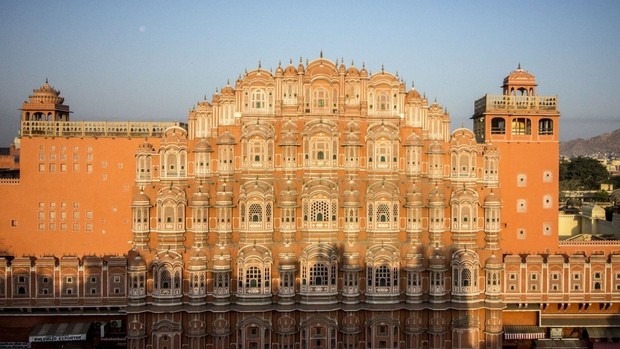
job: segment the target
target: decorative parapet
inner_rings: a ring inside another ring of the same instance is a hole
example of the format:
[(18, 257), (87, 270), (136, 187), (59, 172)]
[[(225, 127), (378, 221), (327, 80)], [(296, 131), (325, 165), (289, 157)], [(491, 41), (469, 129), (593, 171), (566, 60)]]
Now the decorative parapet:
[(579, 241), (571, 240), (560, 240), (559, 243), (560, 246), (620, 246), (620, 240), (592, 240), (588, 241), (578, 240)]
[(18, 178), (0, 178), (0, 184), (18, 184), (20, 183), (20, 179)]
[(475, 108), (474, 115), (481, 115), (485, 112), (493, 110), (523, 110), (542, 111), (557, 111), (557, 96), (524, 96), (502, 95), (486, 95), (475, 102)]
[(121, 122), (91, 121), (21, 121), (20, 134), (23, 137), (158, 137), (162, 136), (165, 130), (170, 127), (181, 127), (187, 130), (187, 124), (178, 122), (133, 122), (135, 121)]

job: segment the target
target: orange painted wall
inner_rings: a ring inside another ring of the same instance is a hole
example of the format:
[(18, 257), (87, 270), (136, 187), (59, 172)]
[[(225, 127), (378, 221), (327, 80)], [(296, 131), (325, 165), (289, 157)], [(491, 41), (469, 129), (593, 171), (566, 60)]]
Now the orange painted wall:
[[(499, 149), (500, 156), (499, 169), (500, 188), (502, 192), (502, 217), (503, 227), (501, 239), (502, 250), (506, 253), (552, 253), (557, 249), (558, 233), (558, 209), (557, 205), (558, 191), (557, 179), (558, 175), (559, 147), (557, 142), (544, 143), (538, 142), (521, 142), (514, 141), (494, 143)], [(553, 178), (546, 183), (543, 178), (545, 171), (551, 171)], [(525, 200), (526, 206), (524, 212), (519, 212), (519, 200)], [(545, 194), (549, 196), (552, 200), (549, 206), (544, 207)], [(549, 232), (544, 232), (543, 223), (549, 224), (551, 228)], [(518, 234), (521, 229), (525, 231), (525, 236)], [(525, 178), (525, 183), (521, 184), (521, 178)]]
[(131, 197), (135, 174), (134, 152), (145, 138), (63, 138), (49, 139), (42, 137), (22, 138), (21, 149), (22, 155), (20, 184), (0, 185), (0, 195), (9, 206), (0, 211), (0, 250), (10, 251), (12, 255), (55, 255), (74, 254), (80, 256), (86, 254), (124, 254), (131, 248)]

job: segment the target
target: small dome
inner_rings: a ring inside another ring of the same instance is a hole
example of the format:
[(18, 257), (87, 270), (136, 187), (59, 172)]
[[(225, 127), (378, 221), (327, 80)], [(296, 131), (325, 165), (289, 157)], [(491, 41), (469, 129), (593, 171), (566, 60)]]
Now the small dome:
[(344, 200), (345, 204), (359, 204), (360, 202), (360, 195), (358, 190), (356, 189), (350, 188), (352, 189), (345, 190)]
[(360, 76), (363, 77), (368, 77), (368, 72), (365, 67), (366, 66), (363, 66), (360, 72)]
[(132, 249), (133, 250), (130, 250), (127, 256), (128, 266), (130, 269), (135, 268), (146, 268), (146, 263), (145, 261), (140, 255), (137, 251)]
[(441, 248), (437, 247), (432, 253), (432, 254), (429, 258), (429, 269), (444, 269), (446, 265), (446, 259), (444, 255), (444, 251)]
[(436, 141), (434, 141), (429, 147), (428, 153), (433, 153), (440, 154), (444, 152), (443, 148), (440, 142)]
[(60, 97), (60, 91), (56, 90), (50, 86), (47, 80), (40, 88), (33, 90), (33, 94), (29, 96), (30, 102), (37, 103), (46, 103), (61, 104), (64, 102), (64, 98)]
[(410, 188), (407, 190), (406, 197), (406, 205), (409, 206), (421, 206), (422, 204), (422, 194), (414, 187), (415, 188)]
[(504, 80), (504, 85), (521, 84), (526, 83), (535, 84), (535, 76), (532, 74), (522, 69), (520, 64), (517, 69), (509, 74)]
[(484, 203), (485, 205), (490, 204), (500, 204), (500, 197), (492, 191), (492, 192), (488, 194), (485, 198)]
[(189, 258), (188, 266), (190, 270), (193, 269), (193, 270), (200, 269), (205, 269), (206, 267), (207, 254), (205, 252), (202, 248), (195, 248), (191, 250)]
[(144, 193), (145, 192), (141, 190), (141, 191), (133, 194), (132, 201), (134, 206), (149, 206), (150, 204), (150, 200), (149, 196)]
[(213, 152), (213, 150), (208, 140), (204, 138), (201, 138), (196, 144), (194, 148), (194, 151), (197, 152), (203, 152), (201, 153), (208, 152)]
[(405, 101), (405, 103), (408, 103), (414, 101), (421, 101), (422, 98), (419, 92), (413, 88), (406, 94)]
[(229, 256), (225, 256), (222, 254), (213, 258), (213, 269), (216, 270), (226, 270), (230, 269), (230, 265)]
[(355, 77), (359, 77), (360, 73), (358, 69), (353, 65), (347, 69), (346, 75), (348, 76)]
[(280, 191), (280, 203), (284, 205), (284, 204), (291, 205), (296, 205), (297, 201), (297, 192), (292, 185), (288, 185)]
[(407, 256), (406, 261), (406, 268), (412, 270), (420, 270), (424, 268), (424, 261), (425, 263), (423, 256), (420, 254), (416, 254), (412, 253)]
[(502, 266), (502, 262), (500, 258), (499, 258), (494, 254), (492, 254), (485, 262), (485, 267), (489, 268), (490, 267), (497, 267), (501, 268)]
[(347, 145), (360, 145), (360, 139), (359, 135), (352, 130), (345, 136), (345, 139), (344, 144)]
[(191, 206), (209, 206), (209, 202), (210, 196), (207, 191), (203, 193), (201, 188), (200, 187), (198, 191), (193, 193), (191, 201)]
[(305, 72), (305, 68), (300, 58), (300, 62), (297, 69), (298, 73), (304, 74)]
[(419, 135), (414, 132), (412, 132), (406, 137), (405, 142), (405, 146), (410, 146), (421, 145), (421, 139)]
[(216, 199), (218, 203), (223, 203), (232, 204), (233, 193), (232, 192), (232, 187), (225, 184), (223, 184), (218, 187), (217, 192), (217, 197)]
[(221, 95), (224, 96), (234, 96), (234, 92), (235, 92), (233, 88), (230, 85), (226, 85), (228, 86), (223, 87), (221, 91)]
[(154, 153), (154, 148), (152, 144), (147, 142), (144, 142), (139, 145), (137, 153), (139, 154), (142, 153)]
[(276, 69), (276, 76), (280, 76), (282, 75), (284, 71), (281, 65), (280, 63)]
[(436, 187), (430, 192), (429, 197), (429, 201), (432, 205), (432, 203), (439, 204), (443, 204), (444, 202), (444, 195), (442, 191), (439, 187)]
[(235, 140), (231, 133), (230, 132), (226, 130), (225, 132), (218, 136), (217, 143), (218, 145), (225, 144), (235, 144)]
[(298, 138), (296, 133), (291, 132), (287, 132), (285, 133), (284, 133), (282, 138), (281, 145), (297, 145), (298, 143)]
[(297, 72), (296, 68), (292, 65), (292, 61), (286, 68), (284, 71), (283, 75), (286, 76), (296, 76), (297, 74)]

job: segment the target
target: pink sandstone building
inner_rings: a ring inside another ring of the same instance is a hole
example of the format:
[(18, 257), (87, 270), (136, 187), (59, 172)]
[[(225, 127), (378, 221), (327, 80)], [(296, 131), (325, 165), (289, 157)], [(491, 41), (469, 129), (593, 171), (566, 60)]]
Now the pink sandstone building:
[(451, 130), (449, 113), (385, 69), (375, 72), (322, 58), (267, 70), (260, 66), (196, 105), (185, 122), (117, 122), (73, 121), (60, 93), (46, 82), (21, 107), (19, 179), (0, 179), (0, 252), (0, 345), (40, 348), (105, 348), (122, 346), (132, 349), (245, 349), (488, 348), (570, 345), (577, 348), (595, 344), (602, 337), (613, 342), (620, 322), (620, 243), (561, 242), (558, 230), (558, 177), (560, 116), (556, 96), (538, 96), (535, 77), (520, 67), (504, 78), (501, 95), (486, 95), (474, 103), (473, 128)]

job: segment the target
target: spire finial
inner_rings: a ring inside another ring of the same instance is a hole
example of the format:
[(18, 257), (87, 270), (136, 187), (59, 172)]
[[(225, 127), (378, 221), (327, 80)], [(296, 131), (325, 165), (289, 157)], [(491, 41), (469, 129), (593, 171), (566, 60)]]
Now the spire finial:
[(518, 64), (518, 68), (516, 69), (521, 70), (522, 69), (521, 66), (520, 61)]
[(320, 54), (320, 58), (323, 58), (323, 52), (321, 49)]

